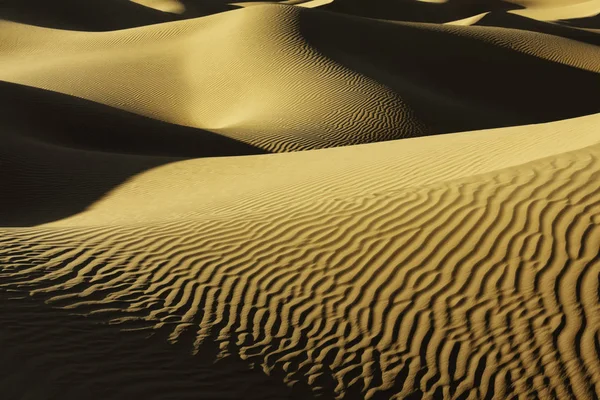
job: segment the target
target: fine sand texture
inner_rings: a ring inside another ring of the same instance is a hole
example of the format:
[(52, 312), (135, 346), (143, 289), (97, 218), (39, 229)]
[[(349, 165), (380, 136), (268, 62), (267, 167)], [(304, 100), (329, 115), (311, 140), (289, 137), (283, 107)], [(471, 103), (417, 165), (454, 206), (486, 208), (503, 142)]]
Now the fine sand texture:
[(301, 399), (598, 399), (600, 393), (600, 1), (594, 0), (371, 0), (244, 2), (177, 0), (0, 0), (0, 399)]

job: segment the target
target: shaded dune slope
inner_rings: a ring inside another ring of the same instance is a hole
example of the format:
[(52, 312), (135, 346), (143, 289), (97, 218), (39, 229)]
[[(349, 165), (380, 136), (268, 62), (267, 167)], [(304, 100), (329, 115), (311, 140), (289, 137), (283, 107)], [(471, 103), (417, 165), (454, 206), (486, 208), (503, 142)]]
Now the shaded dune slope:
[(84, 2), (76, 0), (47, 1), (43, 0), (1, 0), (0, 5), (0, 19), (34, 25), (61, 29), (91, 31), (104, 31), (128, 28), (172, 21), (177, 20), (175, 16), (125, 0), (88, 0)]
[(130, 28), (185, 19), (202, 17), (243, 7), (267, 4), (287, 4), (305, 7), (316, 7), (337, 13), (377, 19), (420, 22), (443, 23), (465, 18), (485, 12), (508, 12), (547, 21), (557, 21), (573, 26), (592, 28), (598, 28), (597, 16), (600, 12), (600, 5), (597, 0), (444, 0), (373, 0), (369, 1), (357, 0), (289, 0), (285, 1), (217, 0), (89, 0), (84, 3), (76, 0), (1, 0), (0, 5), (0, 19), (52, 28), (85, 31), (105, 31)]
[(600, 3), (596, 0), (374, 0), (370, 1), (354, 0), (336, 0), (330, 4), (322, 5), (322, 9), (356, 16), (380, 19), (406, 21), (444, 23), (473, 16), (484, 12), (501, 13), (511, 13), (544, 21), (580, 21), (587, 27), (600, 12)]
[[(83, 31), (107, 31), (130, 28), (192, 18), (196, 18), (239, 8), (226, 0), (139, 0), (135, 1), (125, 0), (88, 0), (84, 2), (76, 0), (1, 0), (0, 5), (0, 19), (37, 26), (59, 29)], [(151, 7), (155, 4), (168, 3), (175, 3), (171, 8), (178, 12), (162, 12), (160, 8)], [(237, 2), (243, 4), (243, 0)]]
[(164, 121), (209, 130), (272, 152), (320, 148), (442, 133), (532, 123), (568, 118), (600, 111), (600, 101), (595, 101), (600, 85), (597, 75), (600, 68), (600, 48), (587, 43), (552, 35), (493, 27), (440, 25), (385, 22), (284, 5), (267, 5), (250, 7), (203, 18), (106, 33), (89, 33), (52, 30), (2, 22), (3, 50), (0, 60), (0, 79), (80, 97)]
[(186, 158), (214, 156), (259, 154), (263, 151), (241, 142), (213, 133), (163, 122), (66, 95), (4, 82), (0, 84), (0, 102), (3, 106), (3, 114), (0, 120), (0, 165), (2, 169), (2, 195), (0, 199), (0, 226), (34, 225), (64, 218), (82, 211), (112, 189), (138, 173), (157, 166)]
[(81, 150), (55, 145), (41, 141), (7, 135), (1, 135), (0, 162), (2, 170), (2, 188), (0, 222), (2, 226), (21, 226), (36, 225), (67, 217), (84, 210), (113, 188), (121, 184), (129, 178), (148, 169), (180, 159), (178, 158), (128, 155)]
[(568, 19), (561, 21), (569, 26), (577, 27), (587, 29), (593, 29), (597, 33), (599, 33), (600, 27), (600, 11), (597, 15), (592, 17), (576, 18)]
[(452, 0), (444, 2), (405, 0), (374, 0), (367, 2), (360, 0), (337, 0), (329, 4), (323, 5), (322, 9), (334, 12), (370, 18), (392, 20), (423, 22), (442, 23), (469, 17), (483, 12), (504, 11), (523, 8), (514, 2), (499, 0)]
[(58, 398), (68, 400), (93, 399), (123, 399), (140, 398), (173, 400), (202, 398), (218, 400), (246, 399), (265, 400), (286, 399), (309, 400), (313, 398), (311, 392), (299, 386), (291, 390), (276, 376), (269, 377), (260, 370), (250, 368), (249, 364), (233, 357), (215, 362), (214, 357), (220, 350), (210, 342), (201, 347), (202, 358), (193, 356), (186, 345), (172, 345), (160, 334), (152, 336), (123, 334), (119, 326), (107, 326), (101, 317), (79, 316), (45, 305), (37, 299), (22, 297), (2, 291), (0, 295), (0, 320), (2, 324), (0, 331), (0, 342), (2, 346), (0, 386), (6, 399), (43, 399)]
[[(0, 121), (4, 137), (10, 136), (17, 139), (29, 139), (73, 149), (90, 150), (100, 152), (183, 158), (245, 155), (265, 153), (252, 146), (221, 135), (203, 130), (163, 122), (83, 99), (41, 89), (0, 81), (0, 99), (5, 113)], [(36, 118), (27, 118), (33, 114)]]
[(449, 24), (462, 25), (468, 25), (491, 26), (536, 32), (561, 37), (578, 41), (595, 45), (600, 45), (600, 35), (595, 32), (556, 22), (541, 21), (514, 14), (503, 12), (486, 12), (472, 17), (460, 20), (449, 22)]
[[(516, 395), (540, 398), (592, 398), (600, 392), (600, 321), (597, 314), (599, 286), (600, 194), (593, 183), (600, 173), (600, 139), (597, 134), (599, 114), (565, 122), (280, 155), (189, 160), (157, 168), (135, 177), (79, 216), (40, 227), (2, 230), (0, 289), (10, 300), (1, 316), (10, 328), (6, 331), (27, 372), (36, 366), (57, 372), (46, 376), (42, 384), (67, 389), (65, 373), (76, 368), (78, 395), (99, 386), (104, 395), (162, 398), (166, 392), (175, 398), (193, 397), (201, 384), (234, 368), (257, 368), (292, 387), (292, 393), (275, 393), (272, 398), (288, 398), (311, 390), (311, 396), (346, 399), (461, 398), (509, 398)], [(39, 319), (26, 322), (43, 301), (67, 324), (63, 331), (91, 332), (84, 349), (78, 367), (57, 368), (62, 353), (34, 353), (23, 350), (55, 344), (68, 354), (83, 343), (45, 334), (19, 335), (24, 329), (45, 329)], [(102, 372), (114, 363), (115, 342), (133, 343), (132, 358), (158, 338), (173, 347), (154, 345), (148, 356), (174, 363), (175, 370), (162, 378), (128, 370), (128, 357), (120, 365), (127, 377)], [(173, 356), (186, 352), (200, 363), (186, 378), (176, 374), (185, 359)], [(255, 391), (266, 381), (238, 373), (239, 385)], [(26, 385), (12, 387), (21, 396), (34, 389)], [(208, 373), (201, 366), (220, 359)], [(28, 298), (17, 307), (9, 306), (24, 296)], [(3, 369), (12, 358), (2, 355)]]
[(490, 1), (454, 0), (439, 4), (405, 0), (337, 0), (314, 9), (283, 5), (230, 5), (223, 1), (180, 0), (182, 15), (165, 13), (127, 1), (0, 0), (0, 317), (0, 394), (7, 399), (361, 399), (597, 399), (600, 395), (600, 57), (595, 1), (543, 0)]

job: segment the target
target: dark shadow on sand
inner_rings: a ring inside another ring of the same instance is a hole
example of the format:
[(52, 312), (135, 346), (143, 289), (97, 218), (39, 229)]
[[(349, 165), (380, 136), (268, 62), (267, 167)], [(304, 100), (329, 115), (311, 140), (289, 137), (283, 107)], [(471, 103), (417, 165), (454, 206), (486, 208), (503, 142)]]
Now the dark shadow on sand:
[(168, 13), (138, 4), (128, 0), (0, 0), (0, 19), (49, 28), (80, 31), (110, 31), (201, 17), (232, 10), (240, 8), (228, 3), (252, 1), (248, 0), (231, 1), (227, 0), (179, 0), (185, 7), (185, 11), (181, 14)]
[[(317, 10), (307, 10), (300, 15), (300, 29), (305, 39), (325, 56), (394, 90), (430, 130), (430, 134), (436, 134), (548, 122), (582, 116), (600, 112), (600, 80), (597, 73), (540, 58), (504, 47), (470, 36), (412, 25), (365, 19)], [(478, 27), (453, 27), (447, 29), (467, 31)], [(401, 136), (409, 137), (415, 134), (408, 131)]]
[(502, 12), (492, 12), (485, 16), (475, 24), (478, 26), (493, 26), (505, 28), (522, 30), (547, 34), (598, 46), (600, 43), (600, 34), (584, 30), (571, 27), (567, 25), (551, 22), (540, 21), (533, 19), (510, 13)]
[(210, 337), (193, 355), (191, 343), (184, 340), (173, 345), (168, 342), (168, 330), (122, 331), (119, 326), (106, 324), (108, 316), (74, 315), (70, 311), (51, 308), (42, 298), (21, 293), (6, 292), (3, 288), (0, 292), (0, 358), (0, 391), (4, 399), (25, 399), (36, 400), (59, 399), (67, 400), (166, 399), (256, 400), (279, 399), (311, 400), (313, 396), (306, 386), (299, 384), (292, 388), (285, 386), (279, 376), (266, 376), (260, 368), (242, 360), (234, 354), (216, 362), (218, 343)]
[(203, 130), (166, 123), (82, 99), (50, 91), (4, 82), (0, 82), (0, 103), (4, 109), (0, 123), (0, 226), (24, 226), (37, 225), (76, 214), (131, 177), (144, 171), (164, 164), (189, 158), (262, 154), (266, 151), (239, 141)]
[(563, 20), (559, 21), (559, 22), (569, 26), (588, 29), (593, 29), (600, 30), (600, 13), (596, 15), (588, 17)]
[(179, 20), (178, 16), (139, 5), (128, 0), (1, 0), (0, 5), (0, 18), (16, 22), (45, 27), (59, 29), (85, 31), (105, 31), (130, 28), (140, 26)]
[(491, 11), (504, 11), (523, 8), (522, 7), (502, 0), (454, 0), (444, 3), (433, 3), (411, 0), (337, 0), (321, 7), (319, 9), (357, 16), (388, 20), (440, 23), (452, 21), (472, 16), (481, 13)]

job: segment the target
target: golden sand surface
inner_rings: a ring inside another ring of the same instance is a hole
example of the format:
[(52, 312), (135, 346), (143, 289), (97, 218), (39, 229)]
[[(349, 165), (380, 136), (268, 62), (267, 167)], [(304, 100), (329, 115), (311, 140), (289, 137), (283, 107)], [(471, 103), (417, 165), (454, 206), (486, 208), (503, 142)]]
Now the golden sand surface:
[(429, 1), (417, 0), (241, 2), (177, 0), (89, 0), (4, 0), (0, 10), (0, 399), (596, 399), (600, 394), (600, 4), (599, 0)]

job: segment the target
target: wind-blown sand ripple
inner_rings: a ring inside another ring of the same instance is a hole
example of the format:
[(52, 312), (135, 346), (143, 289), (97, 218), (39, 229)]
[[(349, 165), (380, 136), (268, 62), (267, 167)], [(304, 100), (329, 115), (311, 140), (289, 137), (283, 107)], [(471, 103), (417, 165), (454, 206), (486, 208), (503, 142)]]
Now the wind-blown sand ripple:
[[(460, 398), (507, 398), (515, 395), (542, 398), (592, 398), (599, 393), (598, 310), (599, 294), (600, 193), (593, 183), (600, 174), (597, 116), (528, 128), (529, 137), (519, 128), (414, 140), (276, 156), (253, 156), (240, 161), (252, 163), (259, 192), (223, 192), (235, 202), (217, 201), (224, 207), (210, 212), (211, 200), (195, 200), (188, 210), (157, 210), (153, 217), (148, 203), (138, 216), (114, 216), (116, 224), (102, 210), (118, 210), (121, 202), (163, 181), (183, 180), (186, 167), (200, 172), (202, 164), (235, 163), (235, 159), (186, 160), (176, 171), (164, 166), (132, 180), (89, 211), (62, 222), (39, 227), (3, 229), (1, 291), (15, 297), (31, 294), (31, 300), (84, 318), (100, 331), (118, 327), (124, 340), (142, 341), (151, 334), (182, 348), (199, 358), (236, 359), (243, 365), (254, 366), (292, 386), (329, 398), (404, 398), (408, 396)], [(355, 164), (320, 171), (320, 179), (289, 178), (281, 197), (268, 195), (270, 188), (282, 191), (270, 162), (293, 165), (298, 156), (317, 173), (319, 160), (336, 158), (338, 153), (356, 154)], [(193, 198), (212, 189), (208, 183), (204, 189), (186, 186), (166, 188), (172, 195), (173, 205), (182, 205), (178, 198)], [(446, 160), (437, 165), (418, 164), (419, 154), (442, 144)], [(88, 343), (91, 362), (101, 364), (106, 359), (107, 343)], [(141, 391), (139, 376), (133, 375), (126, 381), (110, 382), (133, 395)], [(393, 160), (414, 162), (421, 175), (414, 178), (406, 168), (394, 170)], [(191, 395), (174, 379), (171, 387), (181, 396)], [(488, 145), (496, 161), (478, 158)], [(109, 376), (96, 377), (79, 372), (89, 383)], [(567, 133), (568, 126), (577, 126), (577, 140)], [(214, 356), (201, 350), (214, 342)], [(402, 147), (406, 156), (390, 157)], [(15, 345), (26, 345), (30, 339), (19, 338)], [(253, 203), (253, 196), (261, 196), (263, 204)], [(515, 154), (512, 141), (522, 140)], [(44, 356), (52, 366), (57, 357)], [(227, 186), (217, 179), (212, 185)]]
[(244, 2), (234, 4), (221, 0), (134, 1), (8, 0), (0, 3), (0, 315), (0, 397), (8, 399), (462, 399), (598, 399), (600, 391), (600, 59), (597, 0), (448, 1), (435, 3), (411, 0)]

